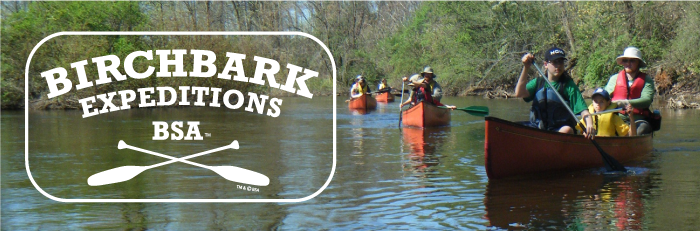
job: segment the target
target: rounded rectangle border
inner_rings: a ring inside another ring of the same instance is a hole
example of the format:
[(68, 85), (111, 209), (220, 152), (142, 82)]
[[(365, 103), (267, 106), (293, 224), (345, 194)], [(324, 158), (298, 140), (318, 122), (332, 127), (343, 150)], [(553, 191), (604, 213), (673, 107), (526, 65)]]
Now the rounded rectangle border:
[[(333, 177), (336, 167), (337, 158), (336, 115), (337, 100), (335, 83), (333, 87), (333, 162), (330, 174), (327, 180), (319, 190), (308, 196), (296, 199), (69, 199), (59, 198), (45, 192), (35, 181), (31, 173), (29, 166), (29, 108), (25, 106), (25, 167), (29, 178), (33, 186), (42, 194), (48, 198), (60, 202), (87, 202), (91, 203), (100, 202), (126, 203), (161, 202), (190, 202), (201, 203), (224, 202), (244, 202), (248, 203), (263, 202), (271, 202), (275, 203), (284, 202), (302, 202), (313, 198), (320, 194), (330, 183)], [(194, 35), (241, 35), (254, 36), (258, 35), (265, 36), (302, 36), (311, 39), (320, 45), (326, 52), (331, 61), (332, 66), (333, 80), (335, 82), (337, 73), (335, 61), (328, 47), (321, 41), (312, 35), (301, 32), (268, 31), (262, 32), (213, 32), (209, 31), (195, 32), (190, 31), (186, 32), (166, 32), (144, 31), (137, 32), (127, 31), (101, 32), (87, 32), (71, 31), (69, 32), (58, 32), (50, 35), (43, 39), (33, 48), (28, 57), (25, 69), (25, 105), (30, 105), (28, 98), (29, 86), (29, 69), (32, 58), (39, 47), (44, 43), (52, 38), (64, 35), (98, 35), (102, 36), (107, 35), (128, 35), (132, 36), (151, 35), (185, 35), (189, 36)]]

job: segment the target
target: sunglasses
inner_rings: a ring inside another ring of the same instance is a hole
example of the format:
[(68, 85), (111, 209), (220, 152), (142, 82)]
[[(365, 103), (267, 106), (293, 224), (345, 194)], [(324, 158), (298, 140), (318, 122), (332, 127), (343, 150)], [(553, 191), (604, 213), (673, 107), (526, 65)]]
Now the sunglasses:
[(556, 65), (562, 65), (566, 66), (568, 63), (569, 62), (565, 59), (557, 59), (555, 60), (549, 61), (549, 63)]
[(628, 63), (628, 62), (632, 63), (637, 61), (637, 59), (630, 59), (624, 58), (626, 59), (621, 59), (621, 62), (624, 63)]

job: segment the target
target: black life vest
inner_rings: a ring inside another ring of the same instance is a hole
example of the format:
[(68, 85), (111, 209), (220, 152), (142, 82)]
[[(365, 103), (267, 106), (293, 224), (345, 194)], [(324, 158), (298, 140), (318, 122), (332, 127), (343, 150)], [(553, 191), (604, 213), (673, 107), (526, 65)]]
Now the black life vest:
[(575, 127), (576, 121), (571, 116), (566, 107), (569, 105), (568, 96), (565, 90), (565, 86), (569, 80), (568, 74), (564, 74), (560, 77), (557, 92), (567, 101), (561, 102), (555, 93), (555, 90), (544, 86), (546, 84), (542, 78), (538, 78), (536, 83), (537, 89), (535, 96), (533, 100), (530, 115), (530, 122), (539, 128), (545, 130), (555, 131), (559, 129), (563, 126)]

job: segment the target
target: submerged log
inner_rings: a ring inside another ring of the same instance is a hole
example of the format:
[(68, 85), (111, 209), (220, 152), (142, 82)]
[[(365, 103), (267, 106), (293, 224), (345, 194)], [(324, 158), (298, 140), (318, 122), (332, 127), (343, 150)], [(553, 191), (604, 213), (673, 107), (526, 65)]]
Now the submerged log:
[(699, 104), (695, 102), (688, 103), (682, 94), (681, 96), (680, 96), (676, 98), (670, 98), (668, 101), (667, 106), (668, 108), (677, 109), (685, 109), (696, 108), (700, 108), (700, 104)]

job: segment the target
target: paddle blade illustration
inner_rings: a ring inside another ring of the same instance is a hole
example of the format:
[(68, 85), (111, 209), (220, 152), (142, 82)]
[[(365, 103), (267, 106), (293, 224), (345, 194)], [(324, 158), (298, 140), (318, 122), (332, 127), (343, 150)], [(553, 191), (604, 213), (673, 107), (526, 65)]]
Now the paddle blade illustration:
[(133, 178), (148, 168), (141, 166), (123, 166), (97, 173), (93, 175), (88, 178), (88, 184), (91, 186), (98, 186), (110, 184), (117, 183), (129, 180)]
[(234, 140), (228, 147), (232, 148), (233, 149), (239, 149), (239, 144), (237, 140)]
[(210, 168), (210, 169), (223, 177), (228, 180), (245, 184), (260, 186), (268, 186), (270, 181), (268, 177), (262, 174), (249, 170), (233, 166), (214, 166)]

